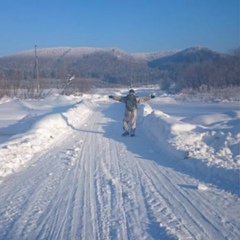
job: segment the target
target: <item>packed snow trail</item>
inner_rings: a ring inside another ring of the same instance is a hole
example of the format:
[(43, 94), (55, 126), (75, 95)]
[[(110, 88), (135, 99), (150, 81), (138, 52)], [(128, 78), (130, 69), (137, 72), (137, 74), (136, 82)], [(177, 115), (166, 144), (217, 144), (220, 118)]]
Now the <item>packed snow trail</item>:
[(151, 139), (147, 137), (139, 125), (136, 138), (121, 137), (123, 107), (119, 104), (100, 103), (83, 123), (80, 118), (78, 128), (72, 126), (71, 131), (66, 132), (65, 138), (56, 142), (55, 146), (42, 153), (32, 161), (32, 165), (9, 177), (1, 184), (0, 195), (0, 239), (54, 239), (58, 240), (73, 239), (118, 239), (122, 240), (135, 239), (236, 239), (240, 236), (239, 217), (239, 201), (237, 197), (217, 188), (212, 187), (206, 191), (201, 191), (196, 187), (202, 182), (182, 172), (180, 167), (175, 165), (171, 155), (160, 150)]

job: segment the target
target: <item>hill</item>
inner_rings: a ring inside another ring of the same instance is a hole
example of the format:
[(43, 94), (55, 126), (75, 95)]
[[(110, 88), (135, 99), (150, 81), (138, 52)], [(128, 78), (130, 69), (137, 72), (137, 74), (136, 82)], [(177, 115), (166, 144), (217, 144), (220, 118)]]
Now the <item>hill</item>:
[(166, 89), (174, 85), (176, 89), (190, 88), (197, 89), (205, 84), (208, 87), (225, 87), (231, 85), (240, 85), (240, 70), (239, 57), (220, 53), (211, 50), (205, 47), (192, 47), (176, 53), (172, 55), (159, 58), (153, 60), (148, 62), (148, 66), (157, 69), (163, 73), (163, 78), (165, 78), (164, 85)]
[[(37, 50), (38, 60), (39, 77), (46, 79), (66, 79), (69, 74), (74, 74), (77, 78), (94, 79), (101, 82), (111, 84), (130, 84), (130, 82), (139, 83), (141, 84), (149, 80), (149, 76), (152, 76), (151, 81), (158, 78), (158, 70), (150, 68), (147, 65), (148, 59), (153, 59), (153, 55), (159, 56), (159, 54), (153, 53), (139, 56), (130, 54), (115, 48), (71, 48), (65, 47), (63, 48), (57, 48), (41, 49)], [(7, 78), (12, 78), (13, 75), (23, 76), (24, 79), (30, 79), (34, 77), (35, 57), (35, 53), (33, 49), (28, 51), (0, 58), (0, 73)]]
[[(139, 53), (131, 54), (116, 48), (64, 47), (57, 48), (37, 49), (38, 71), (39, 78), (53, 85), (60, 80), (66, 80), (69, 75), (74, 75), (76, 80), (80, 80), (93, 81), (95, 85), (127, 85), (136, 86), (146, 84), (160, 84), (164, 89), (168, 89), (174, 86), (178, 91), (185, 87), (198, 88), (203, 85), (212, 86), (218, 86), (239, 85), (239, 58), (225, 54), (220, 53), (204, 47), (193, 47), (179, 51), (171, 51), (147, 53)], [(0, 78), (13, 81), (20, 79), (27, 81), (31, 81), (35, 75), (35, 50), (27, 51), (0, 58)]]

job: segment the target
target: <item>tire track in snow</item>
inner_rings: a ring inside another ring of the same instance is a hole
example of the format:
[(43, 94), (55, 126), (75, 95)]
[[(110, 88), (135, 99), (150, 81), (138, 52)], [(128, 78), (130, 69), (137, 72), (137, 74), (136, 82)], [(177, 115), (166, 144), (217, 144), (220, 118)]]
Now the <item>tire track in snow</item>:
[[(7, 211), (5, 207), (2, 207), (5, 205), (12, 211), (14, 209), (18, 210), (18, 214), (14, 216), (15, 222), (17, 223), (21, 222), (21, 224), (16, 224), (10, 223), (10, 225), (5, 227), (5, 229), (9, 229), (11, 226), (11, 232), (5, 236), (8, 239), (10, 239), (16, 235), (22, 236), (23, 238), (29, 234), (32, 230), (36, 228), (37, 223), (45, 208), (51, 201), (54, 197), (57, 190), (58, 186), (65, 174), (66, 170), (61, 163), (59, 165), (58, 159), (54, 159), (54, 156), (47, 154), (42, 155), (42, 159), (47, 159), (47, 161), (42, 161), (38, 162), (35, 166), (28, 168), (32, 171), (24, 171), (19, 173), (16, 177), (17, 181), (21, 180), (21, 184), (18, 186), (19, 190), (17, 193), (15, 184), (13, 183), (15, 176), (13, 176), (11, 193), (10, 197), (11, 201), (9, 206), (9, 202), (6, 198), (5, 204), (2, 204), (1, 212), (6, 212)], [(53, 175), (51, 170), (57, 166), (59, 167), (58, 171)], [(7, 218), (1, 218), (7, 225)], [(19, 197), (21, 199), (26, 199), (23, 201), (19, 201)], [(29, 189), (28, 193), (25, 189)], [(45, 168), (47, 164), (48, 168)]]
[[(92, 176), (92, 172), (94, 168), (92, 156), (89, 153), (89, 143), (92, 143), (93, 140), (90, 134), (86, 133), (90, 130), (82, 129), (83, 133), (81, 136), (81, 140), (77, 139), (79, 135), (74, 136), (75, 141), (79, 141), (81, 147), (79, 153), (77, 157), (75, 166), (73, 168), (69, 178), (65, 183), (65, 192), (70, 192), (66, 195), (60, 190), (60, 197), (62, 194), (67, 201), (61, 201), (57, 207), (57, 209), (65, 208), (66, 209), (64, 213), (59, 214), (63, 220), (62, 227), (58, 229), (61, 231), (57, 234), (53, 234), (52, 237), (59, 239), (68, 239), (70, 235), (70, 239), (84, 239), (84, 236), (89, 235), (87, 236), (95, 238), (95, 234), (98, 234), (98, 230), (94, 230), (94, 224), (87, 218), (95, 213), (91, 210), (91, 206), (90, 202), (93, 203), (94, 199), (90, 196), (92, 191), (91, 186)], [(88, 119), (90, 127), (90, 119)], [(94, 116), (91, 117), (94, 119)]]
[(99, 179), (97, 185), (96, 183), (97, 189), (97, 193), (98, 191), (97, 198), (98, 204), (101, 210), (100, 211), (104, 217), (103, 219), (102, 226), (102, 230), (103, 232), (104, 230), (106, 239), (111, 239), (110, 236), (115, 237), (117, 236), (117, 229), (119, 229), (119, 227), (115, 227), (115, 221), (117, 221), (117, 219), (115, 219), (115, 214), (114, 209), (118, 208), (119, 204), (117, 203), (115, 198), (116, 190), (115, 183), (116, 185), (116, 180), (111, 171), (112, 167), (113, 166), (115, 161), (114, 158), (111, 158), (109, 152), (109, 142), (107, 139), (104, 143), (105, 149), (100, 150), (100, 155), (98, 159), (96, 160), (100, 162), (99, 173)]
[(97, 170), (95, 173), (95, 185), (97, 194), (96, 195), (96, 208), (98, 208), (98, 216), (101, 216), (99, 228), (101, 229), (100, 239), (128, 239), (125, 232), (126, 230), (126, 222), (124, 216), (124, 212), (122, 209), (123, 205), (121, 195), (120, 172), (117, 155), (117, 151), (115, 143), (105, 137), (98, 140), (100, 141), (95, 146), (98, 153), (96, 161), (97, 165), (98, 165)]
[[(146, 210), (142, 204), (143, 200), (137, 196), (139, 192), (134, 191), (134, 189), (137, 184), (131, 170), (132, 162), (130, 162), (125, 159), (126, 149), (124, 145), (114, 141), (111, 139), (103, 138), (101, 144), (97, 150), (99, 153), (99, 157), (96, 162), (101, 164), (100, 165), (97, 172), (99, 175), (97, 183), (97, 206), (100, 210), (102, 223), (100, 227), (102, 234), (100, 239), (149, 239), (149, 235), (144, 231), (145, 227), (144, 219)], [(105, 149), (101, 149), (103, 145)]]
[[(188, 211), (185, 207), (181, 202), (179, 198), (179, 192), (174, 190), (169, 182), (165, 182), (171, 190), (168, 189), (164, 184), (163, 177), (161, 176), (158, 182), (158, 185), (155, 184), (156, 180), (154, 172), (146, 172), (141, 169), (143, 193), (146, 197), (146, 204), (149, 210), (149, 214), (161, 225), (165, 226), (170, 233), (175, 234), (176, 232), (180, 235), (185, 239), (197, 239), (195, 235), (191, 233), (182, 221), (182, 220), (186, 219), (186, 214), (188, 219), (190, 216), (190, 220), (194, 220), (188, 212)], [(184, 213), (184, 219), (178, 218), (174, 213), (176, 208), (174, 204), (178, 205), (177, 209)], [(204, 229), (200, 229), (201, 235), (205, 234)], [(157, 174), (162, 175), (161, 170)], [(197, 225), (198, 229), (199, 227), (198, 223)]]
[[(151, 237), (156, 237), (160, 235), (165, 235), (165, 239), (171, 239), (175, 236), (180, 236), (186, 239), (212, 239), (216, 237), (220, 239), (224, 239), (230, 234), (233, 238), (238, 235), (239, 227), (233, 222), (231, 226), (229, 221), (226, 220), (221, 207), (215, 210), (215, 206), (214, 201), (210, 200), (207, 192), (201, 192), (195, 187), (192, 192), (196, 193), (196, 197), (190, 197), (187, 190), (179, 186), (179, 182), (186, 186), (197, 186), (199, 181), (181, 173), (166, 167), (156, 164), (158, 156), (154, 161), (149, 161), (152, 159), (151, 154), (147, 154), (148, 149), (152, 149), (151, 153), (158, 152), (158, 148), (154, 149), (154, 144), (145, 141), (144, 147), (145, 151), (136, 146), (143, 146), (139, 141), (140, 137), (130, 141), (129, 139), (124, 140), (132, 153), (132, 157), (126, 150), (126, 159), (134, 159), (138, 166), (138, 175), (142, 186), (142, 194), (146, 201), (145, 204), (149, 214), (148, 217), (153, 223), (151, 230), (153, 232), (158, 232)], [(235, 198), (229, 195), (228, 202), (232, 202), (237, 210)], [(137, 153), (150, 159), (146, 159), (140, 160), (135, 157)], [(206, 205), (202, 203), (202, 208), (199, 209), (199, 202), (201, 198), (205, 199)], [(162, 152), (158, 154), (167, 161), (168, 157)], [(222, 229), (222, 223), (226, 223), (227, 228)], [(210, 208), (214, 215), (208, 214)], [(235, 227), (233, 235), (230, 229)], [(168, 233), (164, 232), (165, 226)], [(140, 138), (146, 139), (144, 135)], [(224, 198), (219, 194), (220, 199)], [(182, 177), (186, 180), (183, 182)], [(223, 192), (223, 196), (227, 193)], [(216, 217), (219, 218), (216, 222)], [(227, 211), (225, 211), (227, 217)]]
[[(69, 158), (63, 159), (64, 161), (66, 177), (62, 179), (58, 185), (58, 191), (53, 200), (51, 204), (49, 204), (47, 214), (41, 222), (42, 223), (39, 227), (40, 230), (38, 238), (43, 239), (50, 238), (63, 239), (70, 236), (70, 230), (72, 226), (70, 223), (72, 222), (73, 210), (73, 205), (75, 200), (76, 192), (76, 187), (74, 184), (69, 186), (69, 182), (74, 183), (77, 181), (78, 175), (77, 168), (77, 164), (71, 166), (71, 162), (72, 161), (68, 162)], [(72, 152), (76, 149), (81, 149), (79, 142), (79, 146), (73, 146)], [(66, 150), (67, 155), (69, 155), (69, 149)], [(71, 145), (70, 151), (72, 147)]]
[[(212, 239), (217, 236), (218, 239), (225, 239), (227, 236), (222, 229), (222, 225), (215, 222), (208, 213), (211, 208), (214, 212), (215, 205), (207, 203), (200, 211), (196, 199), (201, 199), (201, 195), (198, 190), (195, 198), (190, 198), (184, 194), (184, 191), (179, 191), (178, 182), (183, 182), (180, 174), (176, 174), (173, 172), (164, 168), (160, 168), (156, 163), (146, 165), (144, 161), (142, 161), (144, 164), (137, 163), (139, 171), (141, 172), (140, 176), (142, 176), (143, 194), (147, 196), (146, 204), (150, 210), (150, 212), (154, 219), (157, 219), (160, 224), (167, 227), (173, 234), (177, 233), (185, 239)], [(191, 184), (188, 177), (186, 177), (185, 185)], [(164, 214), (168, 218), (164, 219)], [(204, 210), (204, 213), (200, 212)]]
[[(124, 169), (124, 173), (122, 177), (122, 180), (124, 192), (124, 201), (126, 214), (128, 223), (131, 223), (131, 233), (133, 238), (136, 237), (136, 239), (175, 239), (171, 233), (167, 232), (165, 227), (160, 225), (156, 220), (157, 220), (151, 212), (153, 203), (158, 203), (154, 206), (157, 208), (157, 212), (159, 212), (166, 217), (170, 215), (169, 211), (164, 212), (160, 210), (167, 210), (166, 206), (159, 209), (158, 201), (159, 203), (159, 196), (153, 191), (150, 192), (145, 189), (151, 187), (150, 185), (144, 186), (142, 181), (145, 177), (144, 171), (148, 171), (148, 167), (143, 169), (138, 166), (138, 160), (135, 155), (130, 152), (125, 150), (123, 153), (123, 159), (131, 160), (131, 164), (127, 163), (127, 161), (123, 161), (122, 166), (128, 166)], [(150, 202), (147, 202), (148, 198), (150, 198)]]
[[(220, 239), (225, 239), (229, 237), (234, 239), (234, 234), (229, 229), (223, 228), (223, 222), (225, 218), (225, 214), (228, 215), (228, 210), (223, 211), (223, 207), (225, 204), (225, 200), (223, 200), (226, 193), (223, 191), (219, 191), (223, 194), (219, 194), (217, 201), (222, 203), (219, 208), (216, 208), (217, 204), (213, 200), (209, 202), (209, 194), (214, 195), (220, 190), (214, 189), (210, 190), (206, 192), (198, 190), (196, 187), (192, 192), (196, 195), (195, 196), (187, 194), (186, 195), (187, 191), (184, 191), (179, 187), (178, 182), (182, 181), (179, 174), (173, 171), (173, 175), (171, 174), (166, 174), (165, 171), (161, 171), (162, 175), (163, 186), (167, 186), (167, 183), (172, 182), (171, 189), (166, 188), (166, 191), (169, 191), (169, 195), (170, 205), (173, 206), (175, 205), (174, 212), (178, 219), (182, 219), (182, 222), (190, 232), (194, 235), (194, 239), (211, 239), (215, 238)], [(236, 199), (229, 194), (227, 202), (232, 202), (235, 206)], [(186, 178), (184, 185), (190, 185), (194, 179), (187, 177)], [(156, 180), (159, 176), (154, 169), (156, 168), (152, 167), (152, 174), (149, 176), (154, 176), (154, 172), (155, 173)], [(238, 229), (238, 234), (235, 235), (236, 236), (240, 233), (238, 227), (235, 228)], [(184, 210), (179, 211), (180, 206)], [(185, 217), (182, 218), (183, 213)], [(175, 204), (179, 202), (179, 205)], [(197, 185), (200, 183), (198, 181)]]
[[(62, 209), (58, 207), (63, 205), (67, 200), (71, 202), (68, 192), (65, 196), (62, 190), (67, 190), (70, 188), (64, 188), (63, 186), (69, 176), (68, 167), (66, 164), (66, 160), (68, 160), (67, 151), (62, 153), (61, 149), (62, 145), (59, 145), (60, 149), (55, 150), (56, 155), (51, 153), (43, 154), (39, 159), (41, 160), (31, 169), (30, 174), (24, 175), (24, 172), (20, 178), (22, 186), (19, 186), (19, 198), (18, 193), (14, 187), (11, 194), (5, 201), (6, 207), (1, 206), (1, 219), (3, 230), (0, 230), (1, 236), (5, 236), (6, 239), (14, 239), (14, 236), (18, 236), (25, 237), (30, 235), (34, 231), (34, 235), (40, 234), (48, 236), (48, 231), (57, 235), (53, 228), (60, 229), (54, 225), (62, 222), (62, 212), (55, 211), (54, 217), (57, 222), (53, 222), (52, 219), (51, 214), (45, 213), (47, 209), (51, 209), (50, 213), (54, 211), (53, 209)], [(36, 227), (38, 221), (44, 222), (48, 222), (46, 225), (48, 225), (43, 231)], [(59, 188), (61, 193), (59, 198), (55, 195)], [(43, 217), (40, 218), (36, 217), (38, 213)], [(53, 225), (49, 229), (49, 221)], [(42, 212), (41, 208), (45, 208), (45, 212)], [(13, 215), (13, 217), (6, 216), (6, 214)], [(16, 214), (14, 213), (14, 209), (16, 209)], [(66, 142), (63, 147), (66, 147)], [(11, 199), (10, 204), (8, 199)], [(70, 150), (72, 147), (70, 144)], [(21, 175), (20, 173), (16, 175)]]
[[(67, 237), (65, 236), (69, 236), (69, 234), (70, 230), (72, 226), (70, 223), (74, 220), (72, 219), (74, 208), (74, 204), (76, 197), (76, 190), (77, 192), (76, 184), (78, 180), (78, 162), (76, 162), (76, 163), (72, 168), (68, 169), (69, 171), (68, 176), (65, 181), (62, 181), (62, 183), (59, 189), (58, 195), (54, 198), (57, 200), (54, 205), (49, 207), (49, 215), (45, 220), (44, 225), (47, 226), (50, 224), (47, 222), (53, 223), (53, 224), (50, 229), (51, 234), (50, 235), (51, 237), (55, 236), (58, 239), (63, 239)], [(81, 142), (79, 142), (79, 146), (74, 148), (75, 149), (80, 149), (79, 154), (81, 154), (82, 153)], [(54, 220), (50, 221), (51, 216), (54, 216)], [(71, 185), (68, 183), (71, 182)]]
[[(82, 175), (81, 184), (79, 190), (84, 190), (84, 195), (82, 199), (82, 204), (80, 208), (83, 209), (82, 214), (83, 212), (82, 221), (81, 239), (86, 239), (88, 238), (97, 239), (99, 231), (98, 230), (98, 219), (95, 212), (96, 208), (96, 200), (94, 182), (94, 174), (96, 169), (95, 152), (89, 151), (89, 147), (93, 145), (95, 146), (96, 141), (95, 134), (90, 132), (88, 137), (85, 143), (86, 148), (84, 152), (85, 156), (81, 160), (81, 168), (78, 170), (83, 170), (78, 174)], [(88, 131), (94, 132), (96, 119), (98, 119), (98, 114), (95, 115), (88, 124), (90, 127)]]
[[(191, 186), (199, 181), (162, 164), (157, 159), (161, 156), (166, 162), (169, 157), (162, 152), (159, 156), (158, 149), (143, 135), (133, 139), (116, 136), (116, 129), (121, 129), (121, 122), (115, 122), (102, 113), (103, 106), (98, 108), (88, 119), (77, 128), (66, 135), (67, 139), (63, 142), (58, 142), (57, 146), (49, 152), (41, 154), (35, 161), (35, 165), (15, 175), (1, 185), (0, 214), (0, 239), (105, 239), (142, 239), (188, 239), (210, 239), (214, 237), (234, 239), (240, 231), (237, 225), (238, 220), (230, 219), (224, 219), (224, 213), (233, 202), (232, 214), (237, 208), (237, 200), (232, 199), (232, 196), (218, 191), (202, 192), (181, 187), (180, 185)], [(210, 201), (209, 194), (218, 202)], [(117, 112), (109, 112), (113, 115)], [(144, 138), (144, 149), (142, 142)], [(152, 148), (152, 153), (148, 152)], [(17, 180), (21, 184), (16, 184)]]
[(63, 153), (60, 153), (59, 157), (64, 167), (64, 171), (65, 177), (62, 178), (57, 185), (58, 186), (58, 190), (56, 194), (52, 200), (49, 204), (46, 209), (47, 214), (44, 214), (40, 223), (38, 229), (41, 229), (38, 234), (35, 234), (37, 239), (45, 239), (51, 236), (57, 236), (61, 234), (65, 223), (65, 216), (67, 215), (68, 209), (72, 209), (69, 206), (69, 202), (71, 201), (74, 194), (74, 188), (69, 188), (67, 184), (67, 179), (76, 174), (72, 174), (70, 166), (74, 162), (71, 162), (70, 155), (74, 156), (74, 154), (70, 154), (71, 152), (73, 153), (80, 148), (76, 146), (71, 147), (64, 150), (66, 157), (61, 156)]
[[(189, 231), (193, 237), (192, 239), (212, 239), (214, 235), (218, 239), (226, 239), (221, 233), (221, 228), (216, 228), (216, 226), (207, 219), (201, 211), (199, 211), (199, 205), (196, 205), (191, 199), (184, 195), (182, 191), (180, 191), (175, 182), (172, 182), (170, 178), (162, 170), (162, 176), (161, 180), (163, 181), (163, 186), (166, 186), (167, 183), (171, 182), (173, 188), (169, 189), (165, 187), (165, 191), (170, 195), (169, 200), (170, 206), (174, 206), (174, 212), (178, 219), (181, 219), (182, 212), (186, 216), (182, 219), (182, 223)], [(212, 208), (212, 206), (204, 207), (207, 211), (207, 209)], [(177, 176), (173, 177), (176, 181), (177, 177)], [(179, 209), (183, 209), (180, 212)], [(156, 179), (157, 177), (155, 173)], [(153, 175), (154, 177), (154, 172)]]
[[(151, 237), (147, 230), (149, 223), (152, 219), (146, 218), (147, 212), (144, 201), (145, 196), (142, 193), (141, 186), (139, 182), (139, 172), (135, 170), (135, 158), (132, 153), (127, 150), (124, 144), (120, 144), (114, 141), (109, 141), (109, 147), (104, 144), (106, 147), (106, 156), (111, 157), (110, 161), (103, 162), (103, 176), (105, 176), (105, 187), (109, 182), (109, 191), (112, 196), (109, 196), (108, 203), (111, 207), (112, 214), (111, 221), (113, 222), (111, 226), (111, 233), (112, 239), (151, 239)], [(166, 236), (164, 228), (157, 227), (164, 236)], [(122, 232), (117, 233), (117, 228), (119, 232), (119, 229), (122, 228)]]
[(109, 200), (111, 210), (111, 214), (109, 219), (110, 221), (110, 234), (111, 238), (120, 239), (129, 239), (128, 234), (128, 229), (126, 217), (126, 213), (124, 209), (123, 197), (123, 192), (121, 178), (121, 173), (116, 145), (112, 142), (107, 141), (109, 142), (108, 143), (106, 150), (106, 157), (110, 159), (109, 163), (108, 168), (104, 167), (102, 168), (105, 169), (104, 174), (107, 178), (107, 184), (109, 195), (110, 193)]

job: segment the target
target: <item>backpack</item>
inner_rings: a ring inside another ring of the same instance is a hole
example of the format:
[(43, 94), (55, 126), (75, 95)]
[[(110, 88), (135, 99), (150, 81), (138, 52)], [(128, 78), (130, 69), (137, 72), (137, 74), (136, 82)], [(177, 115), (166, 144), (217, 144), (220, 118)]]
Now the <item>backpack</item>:
[(126, 96), (126, 100), (125, 102), (126, 108), (128, 111), (132, 111), (137, 108), (137, 100), (135, 95), (133, 94), (129, 94)]

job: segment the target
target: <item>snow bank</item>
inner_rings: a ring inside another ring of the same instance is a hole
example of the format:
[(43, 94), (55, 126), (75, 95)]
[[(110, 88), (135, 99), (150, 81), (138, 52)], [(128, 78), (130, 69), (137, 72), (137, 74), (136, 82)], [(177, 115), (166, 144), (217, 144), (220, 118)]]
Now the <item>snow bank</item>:
[[(69, 103), (65, 97), (49, 99), (44, 103), (35, 102), (34, 110), (41, 108), (45, 110), (42, 114), (35, 116), (35, 113), (33, 109), (31, 114), (28, 113), (28, 122), (26, 118), (20, 123), (15, 123), (16, 129), (21, 124), (29, 125), (22, 128), (23, 132), (12, 136), (9, 140), (0, 144), (0, 157), (1, 161), (0, 174), (0, 178), (4, 177), (11, 173), (18, 171), (23, 166), (27, 165), (36, 153), (38, 153), (49, 148), (59, 140), (63, 139), (67, 131), (74, 129), (90, 114), (94, 104), (88, 100), (82, 100), (76, 103), (64, 106), (64, 104)], [(29, 109), (33, 107), (33, 105), (26, 102), (20, 103)], [(50, 105), (52, 109), (49, 111)], [(9, 129), (13, 129), (11, 125)]]
[(144, 104), (141, 109), (140, 112), (143, 117), (140, 119), (143, 129), (147, 129), (147, 134), (156, 141), (161, 148), (170, 152), (183, 164), (194, 171), (201, 173), (210, 178), (216, 177), (236, 186), (237, 187), (239, 183), (239, 178), (240, 156), (239, 150), (240, 138), (239, 128), (240, 124), (240, 111), (230, 111), (223, 114), (214, 114), (192, 118), (186, 122), (186, 119), (179, 120), (179, 119), (157, 110), (153, 110), (148, 104)]

